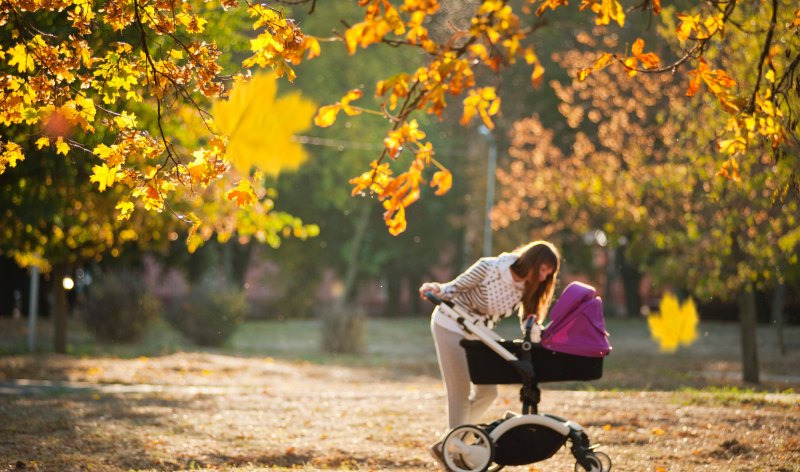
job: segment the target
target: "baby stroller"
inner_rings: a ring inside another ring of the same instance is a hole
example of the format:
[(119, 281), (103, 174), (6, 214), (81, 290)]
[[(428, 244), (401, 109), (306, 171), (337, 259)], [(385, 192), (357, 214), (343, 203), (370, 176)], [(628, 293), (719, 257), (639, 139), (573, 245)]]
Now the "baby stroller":
[(466, 352), (471, 380), (476, 384), (521, 384), (522, 414), (508, 412), (504, 417), (489, 424), (457, 426), (448, 432), (442, 444), (443, 458), (448, 469), (453, 472), (469, 472), (498, 471), (505, 466), (531, 464), (549, 459), (569, 440), (571, 453), (576, 458), (575, 471), (606, 472), (612, 470), (609, 455), (597, 451), (580, 425), (554, 415), (537, 413), (541, 394), (537, 383), (563, 381), (585, 381), (599, 379), (602, 375), (603, 359), (610, 351), (602, 313), (602, 303), (593, 287), (574, 281), (566, 287), (550, 312), (551, 323), (541, 332), (541, 343), (529, 342), (533, 321), (527, 323), (524, 340), (505, 341), (495, 332), (478, 324), (475, 315), (464, 307), (449, 301), (443, 301), (431, 293), (426, 293), (426, 298), (440, 307), (443, 314), (458, 322), (468, 337), (460, 342)]

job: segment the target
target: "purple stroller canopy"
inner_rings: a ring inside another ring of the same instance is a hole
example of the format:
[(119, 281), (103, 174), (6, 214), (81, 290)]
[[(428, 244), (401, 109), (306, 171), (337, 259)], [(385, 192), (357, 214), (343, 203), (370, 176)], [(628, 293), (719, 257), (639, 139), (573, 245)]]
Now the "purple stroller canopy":
[(553, 306), (549, 314), (551, 322), (542, 332), (541, 339), (542, 346), (552, 351), (588, 357), (602, 357), (607, 355), (612, 349), (608, 341), (608, 334), (605, 329), (601, 299), (596, 294), (596, 290), (591, 286), (578, 282), (572, 282), (563, 291), (561, 295)]

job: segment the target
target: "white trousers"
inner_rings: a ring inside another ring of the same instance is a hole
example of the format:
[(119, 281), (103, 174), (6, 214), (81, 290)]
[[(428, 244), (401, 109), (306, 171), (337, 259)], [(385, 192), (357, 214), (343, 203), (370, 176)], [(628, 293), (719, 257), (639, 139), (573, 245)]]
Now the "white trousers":
[(448, 424), (450, 429), (463, 424), (477, 424), (480, 418), (492, 404), (497, 395), (497, 385), (472, 385), (470, 379), (466, 355), (463, 347), (458, 342), (465, 337), (463, 335), (444, 328), (432, 321), (431, 329), (436, 349), (438, 361), (446, 392)]

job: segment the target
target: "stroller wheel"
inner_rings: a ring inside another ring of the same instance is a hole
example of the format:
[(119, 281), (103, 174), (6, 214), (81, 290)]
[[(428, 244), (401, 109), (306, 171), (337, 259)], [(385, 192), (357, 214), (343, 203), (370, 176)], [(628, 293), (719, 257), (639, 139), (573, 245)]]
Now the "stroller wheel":
[(488, 434), (479, 427), (471, 425), (461, 425), (451, 430), (444, 439), (442, 449), (444, 462), (449, 470), (453, 472), (483, 472), (487, 470), (492, 461), (494, 453), (494, 444)]
[(612, 466), (610, 457), (606, 454), (602, 452), (591, 452), (587, 454), (585, 459), (589, 466), (589, 468), (584, 467), (577, 461), (575, 465), (575, 472), (608, 472), (611, 470)]

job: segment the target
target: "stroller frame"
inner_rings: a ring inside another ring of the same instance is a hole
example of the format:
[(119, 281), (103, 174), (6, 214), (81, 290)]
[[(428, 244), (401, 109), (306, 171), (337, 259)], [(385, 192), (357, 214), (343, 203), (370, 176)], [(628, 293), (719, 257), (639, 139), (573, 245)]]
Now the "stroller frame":
[[(514, 367), (519, 376), (520, 390), (520, 400), (522, 404), (522, 414), (507, 412), (504, 417), (489, 424), (474, 425), (466, 424), (454, 427), (446, 435), (442, 443), (442, 455), (446, 468), (452, 472), (469, 472), (498, 471), (507, 465), (524, 465), (542, 461), (552, 456), (569, 440), (571, 453), (576, 460), (575, 472), (609, 472), (612, 466), (610, 458), (604, 453), (595, 450), (599, 445), (592, 445), (583, 428), (578, 424), (550, 414), (538, 414), (538, 406), (541, 396), (533, 360), (534, 349), (545, 349), (529, 341), (533, 320), (528, 321), (524, 340), (517, 355), (506, 349), (508, 343), (495, 332), (479, 324), (477, 316), (464, 307), (449, 301), (444, 301), (428, 291), (425, 298), (438, 306), (441, 313), (459, 324), (465, 334), (475, 337), (484, 345)], [(466, 349), (470, 341), (464, 339), (461, 344)]]

